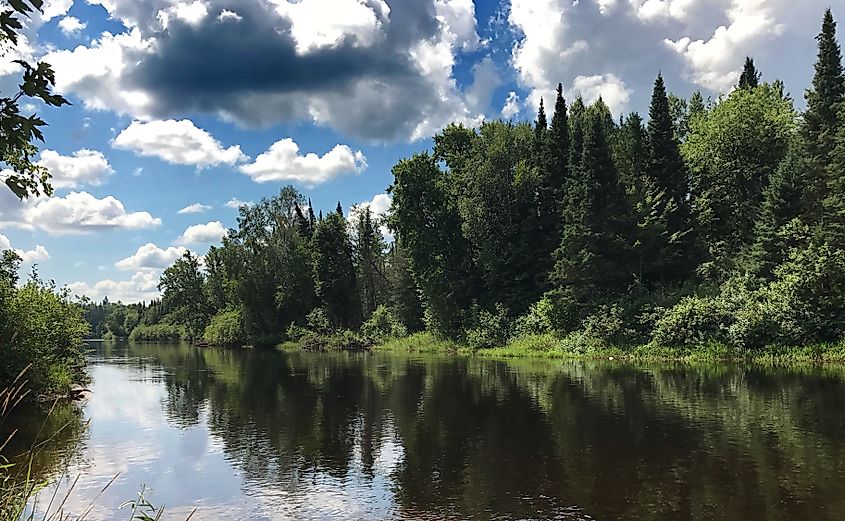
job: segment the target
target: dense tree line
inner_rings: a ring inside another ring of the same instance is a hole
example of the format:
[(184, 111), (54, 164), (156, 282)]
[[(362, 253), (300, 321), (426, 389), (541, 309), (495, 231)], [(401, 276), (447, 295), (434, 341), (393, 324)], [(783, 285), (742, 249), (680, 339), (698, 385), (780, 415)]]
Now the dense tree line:
[[(291, 187), (255, 206), (241, 208), (237, 227), (201, 261), (190, 253), (165, 271), (161, 281), (166, 320), (183, 328), (187, 336), (217, 343), (262, 343), (356, 330), (394, 334), (422, 329), (478, 347), (495, 346), (517, 335), (565, 335), (579, 331), (604, 341), (625, 344), (653, 342), (679, 346), (715, 342), (743, 347), (839, 341), (845, 331), (845, 196), (845, 77), (832, 14), (827, 10), (819, 40), (819, 55), (805, 113), (799, 114), (781, 81), (766, 82), (749, 57), (733, 91), (712, 101), (696, 92), (689, 100), (670, 94), (660, 74), (655, 81), (647, 120), (635, 112), (616, 118), (601, 98), (588, 105), (579, 97), (568, 104), (559, 84), (550, 120), (542, 100), (535, 123), (490, 121), (475, 129), (452, 124), (434, 136), (434, 149), (400, 161), (393, 169), (392, 208), (383, 224), (363, 208), (347, 220), (340, 205), (323, 218)], [(389, 245), (379, 230), (385, 224), (396, 234)]]
[[(284, 187), (278, 195), (240, 209), (237, 227), (229, 231), (221, 245), (212, 247), (202, 260), (189, 252), (163, 272), (160, 283), (163, 298), (147, 307), (134, 331), (124, 328), (136, 340), (172, 339), (174, 327), (183, 338), (225, 345), (252, 344), (273, 344), (291, 338), (300, 339), (307, 333), (327, 334), (339, 331), (356, 330), (370, 321), (369, 328), (396, 329), (398, 321), (388, 308), (402, 314), (410, 328), (421, 328), (422, 311), (404, 252), (397, 244), (388, 245), (380, 229), (382, 224), (367, 207), (355, 208), (347, 219), (339, 202), (334, 211), (316, 216), (311, 204), (294, 187)], [(119, 336), (110, 324), (126, 324), (134, 308), (123, 306), (123, 310), (114, 309), (117, 319), (110, 321), (106, 312), (106, 328)]]
[(647, 121), (634, 112), (616, 120), (601, 99), (587, 106), (580, 97), (567, 105), (559, 86), (550, 125), (542, 102), (535, 124), (489, 121), (476, 130), (453, 124), (434, 137), (434, 152), (418, 154), (395, 165), (391, 222), (399, 245), (407, 250), (412, 274), (422, 294), (427, 326), (444, 335), (461, 337), (481, 327), (494, 343), (522, 328), (563, 333), (585, 329), (610, 341), (643, 343), (652, 340), (674, 344), (716, 341), (745, 346), (782, 342), (791, 344), (840, 340), (845, 329), (845, 249), (845, 81), (832, 13), (825, 12), (813, 85), (806, 92), (807, 110), (799, 115), (780, 81), (765, 82), (749, 57), (733, 92), (707, 103), (698, 92), (689, 101), (668, 94), (662, 76), (656, 78)]

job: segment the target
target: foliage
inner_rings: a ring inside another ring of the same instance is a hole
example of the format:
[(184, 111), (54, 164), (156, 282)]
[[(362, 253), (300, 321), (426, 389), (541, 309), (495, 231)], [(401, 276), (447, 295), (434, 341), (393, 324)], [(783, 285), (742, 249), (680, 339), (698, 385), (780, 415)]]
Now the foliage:
[(738, 88), (704, 115), (692, 120), (690, 134), (681, 149), (691, 172), (692, 209), (696, 219), (700, 238), (709, 258), (701, 268), (702, 275), (711, 280), (722, 281), (729, 277), (736, 255), (746, 246), (753, 242), (755, 222), (763, 199), (763, 192), (769, 179), (785, 156), (795, 129), (795, 116), (791, 100), (784, 94), (782, 85), (763, 84), (752, 90)]
[[(609, 344), (628, 354), (659, 352), (682, 356), (694, 351), (704, 357), (728, 356), (773, 345), (838, 342), (845, 333), (843, 302), (845, 233), (845, 80), (832, 15), (827, 11), (819, 38), (819, 56), (805, 114), (800, 118), (782, 82), (762, 83), (753, 60), (747, 58), (736, 90), (713, 101), (696, 92), (688, 100), (670, 93), (661, 75), (655, 79), (647, 121), (635, 113), (616, 118), (601, 98), (587, 106), (580, 97), (567, 104), (559, 84), (551, 119), (543, 102), (533, 124), (487, 120), (476, 129), (453, 123), (433, 136), (434, 148), (401, 160), (393, 167), (392, 204), (384, 220), (362, 205), (344, 216), (342, 207), (315, 218), (312, 203), (292, 187), (241, 211), (237, 227), (209, 251), (204, 269), (188, 256), (167, 270), (162, 279), (163, 301), (133, 308), (104, 304), (87, 308), (110, 335), (121, 336), (135, 324), (179, 323), (195, 338), (214, 316), (233, 338), (257, 344), (288, 338), (312, 349), (366, 348), (371, 341), (402, 344), (394, 337), (425, 330), (432, 342), (458, 342), (467, 350), (502, 350), (508, 341), (568, 355), (609, 352)], [(244, 333), (239, 335), (232, 309), (239, 309)], [(385, 225), (395, 238), (392, 244), (381, 235)]]
[(473, 327), (468, 330), (466, 334), (466, 342), (469, 347), (475, 350), (485, 348), (490, 348), (504, 345), (511, 336), (511, 326), (507, 310), (502, 304), (496, 304), (492, 310), (480, 309), (474, 309)]
[(177, 342), (187, 335), (182, 327), (169, 324), (160, 323), (151, 325), (140, 325), (133, 329), (129, 337), (129, 341), (144, 342)]
[(205, 297), (205, 274), (200, 270), (199, 258), (186, 251), (183, 256), (163, 272), (159, 285), (163, 294), (162, 298), (164, 305), (171, 309), (170, 317), (174, 324), (183, 326), (189, 338), (194, 339), (200, 338), (211, 317), (211, 309)]
[(34, 275), (32, 279), (19, 288), (15, 287), (11, 277), (0, 277), (0, 359), (4, 360), (0, 367), (0, 388), (9, 386), (27, 366), (28, 385), (34, 395), (68, 392), (72, 384), (86, 380), (83, 341), (89, 330), (79, 307), (71, 302), (67, 290), (57, 290), (53, 284), (43, 282)]
[(394, 338), (400, 338), (407, 335), (407, 329), (392, 310), (386, 306), (382, 305), (375, 310), (367, 321), (362, 324), (361, 329), (362, 335), (380, 342)]
[(322, 221), (318, 222), (313, 238), (314, 256), (314, 279), (317, 296), (321, 299), (329, 320), (335, 328), (356, 327), (360, 324), (361, 311), (358, 296), (357, 278), (354, 264), (352, 247), (347, 231), (347, 224), (342, 214), (337, 211), (328, 214)]
[(225, 346), (232, 346), (243, 345), (245, 342), (242, 314), (239, 309), (221, 311), (211, 318), (209, 325), (205, 329), (202, 339), (212, 345)]
[[(32, 63), (19, 59), (13, 61), (23, 69), (23, 76), (17, 92), (11, 97), (0, 97), (0, 157), (4, 170), (0, 178), (20, 200), (32, 196), (51, 195), (50, 172), (32, 159), (38, 151), (35, 141), (45, 141), (41, 128), (48, 124), (36, 115), (25, 116), (21, 114), (20, 104), (26, 99), (39, 100), (49, 107), (59, 107), (70, 104), (65, 98), (52, 92), (56, 76), (47, 62)], [(24, 26), (19, 16), (29, 17), (35, 11), (42, 12), (43, 0), (16, 0), (2, 3), (0, 14), (0, 49), (6, 53), (19, 44), (19, 33)]]

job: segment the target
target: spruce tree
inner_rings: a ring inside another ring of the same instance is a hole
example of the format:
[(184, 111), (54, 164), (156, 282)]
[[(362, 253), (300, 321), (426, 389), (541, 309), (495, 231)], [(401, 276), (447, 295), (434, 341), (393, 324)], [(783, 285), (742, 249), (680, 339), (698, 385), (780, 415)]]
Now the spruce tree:
[(315, 230), (317, 220), (316, 219), (313, 208), (313, 205), (310, 198), (308, 200), (308, 219), (310, 228), (313, 233), (314, 228)]
[(571, 105), (569, 114), (570, 130), (569, 134), (570, 138), (569, 157), (568, 165), (570, 174), (574, 176), (579, 175), (582, 160), (584, 131), (583, 122), (584, 114), (586, 109), (582, 98), (580, 95)]
[(651, 282), (670, 282), (683, 280), (692, 269), (690, 239), (691, 222), (687, 196), (689, 192), (684, 164), (681, 155), (670, 110), (670, 106), (662, 75), (658, 75), (655, 83), (649, 112), (648, 133), (648, 157), (645, 172), (650, 179), (640, 187), (642, 195), (646, 196), (665, 229), (662, 241), (654, 255), (659, 258), (662, 265), (655, 268), (653, 275), (659, 279)]
[(754, 242), (744, 253), (740, 264), (744, 271), (765, 280), (772, 280), (774, 273), (774, 269), (786, 259), (789, 248), (793, 246), (783, 232), (784, 226), (794, 219), (802, 216), (802, 199), (804, 187), (803, 176), (806, 169), (802, 150), (793, 145), (787, 157), (772, 175), (764, 192), (759, 216), (754, 229)]
[(757, 71), (752, 58), (747, 57), (739, 80), (738, 88), (748, 90), (756, 88), (759, 84), (761, 74)]
[(609, 131), (613, 124), (609, 111), (600, 98), (596, 103), (579, 115), (579, 124), (583, 130), (582, 154), (579, 171), (573, 171), (563, 207), (563, 224), (561, 244), (556, 253), (557, 260), (553, 277), (557, 287), (554, 293), (558, 316), (565, 317), (564, 322), (556, 326), (567, 329), (578, 328), (582, 320), (597, 306), (611, 301), (625, 289), (630, 281), (630, 273), (625, 242), (630, 234), (628, 224), (629, 212), (611, 153)]
[(296, 224), (299, 232), (302, 237), (307, 238), (311, 238), (312, 230), (309, 221), (305, 216), (301, 208), (297, 202), (294, 207)]
[(340, 328), (350, 328), (359, 326), (361, 315), (358, 296), (356, 275), (353, 259), (353, 253), (347, 232), (347, 223), (340, 212), (331, 212), (318, 225), (313, 236), (314, 259), (314, 277), (316, 285), (316, 292), (333, 325)]
[(548, 124), (546, 115), (544, 107), (544, 101), (541, 97), (539, 107), (537, 120), (535, 123), (535, 144), (542, 143), (545, 137), (545, 134), (548, 128)]
[(700, 91), (696, 91), (691, 97), (689, 103), (689, 110), (688, 108), (689, 119), (703, 115), (706, 111), (706, 108), (703, 97)]
[(825, 165), (834, 146), (833, 141), (838, 122), (837, 108), (845, 97), (845, 80), (840, 47), (836, 39), (836, 23), (829, 8), (824, 15), (821, 33), (817, 36), (818, 46), (818, 59), (815, 65), (815, 73), (812, 83), (812, 88), (806, 91), (807, 109), (804, 115), (804, 131), (811, 156)]
[(827, 228), (824, 217), (831, 212), (822, 210), (830, 207), (833, 201), (829, 201), (828, 190), (833, 188), (831, 172), (835, 178), (837, 173), (830, 171), (830, 165), (835, 163), (832, 158), (839, 121), (837, 110), (845, 98), (845, 81), (840, 48), (836, 38), (836, 25), (831, 12), (828, 8), (824, 14), (821, 33), (817, 36), (818, 46), (818, 56), (811, 88), (806, 91), (807, 108), (803, 118), (802, 136), (807, 153), (809, 165), (804, 205), (808, 212), (805, 218), (809, 225), (821, 225), (824, 233)]
[(550, 155), (550, 185), (553, 190), (558, 207), (563, 194), (562, 192), (568, 175), (569, 149), (569, 121), (566, 104), (563, 94), (562, 84), (558, 83), (555, 108), (548, 136)]

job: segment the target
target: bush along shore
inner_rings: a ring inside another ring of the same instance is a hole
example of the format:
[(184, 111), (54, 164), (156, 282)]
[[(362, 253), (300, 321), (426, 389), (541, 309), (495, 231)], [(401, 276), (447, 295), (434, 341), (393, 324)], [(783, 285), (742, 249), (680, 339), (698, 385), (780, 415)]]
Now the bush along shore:
[(392, 169), (393, 183), (376, 201), (344, 209), (340, 203), (325, 215), (293, 187), (240, 210), (238, 223), (203, 259), (188, 252), (162, 273), (162, 300), (132, 307), (103, 303), (88, 307), (95, 329), (147, 339), (185, 338), (217, 345), (285, 345), (313, 349), (393, 349), (465, 351), (494, 356), (608, 356), (632, 358), (792, 359), (806, 361), (840, 361), (845, 328), (845, 74), (832, 11), (823, 14), (814, 74), (806, 93), (806, 111), (800, 112), (781, 81), (766, 77), (748, 57), (733, 91), (716, 99), (706, 99), (698, 92), (687, 98), (671, 95), (660, 74), (655, 80), (648, 115), (612, 114), (601, 98), (588, 103), (582, 97), (567, 101), (559, 84), (549, 118), (542, 102), (533, 122), (489, 121), (476, 128), (453, 124), (433, 136), (433, 148), (398, 162)]

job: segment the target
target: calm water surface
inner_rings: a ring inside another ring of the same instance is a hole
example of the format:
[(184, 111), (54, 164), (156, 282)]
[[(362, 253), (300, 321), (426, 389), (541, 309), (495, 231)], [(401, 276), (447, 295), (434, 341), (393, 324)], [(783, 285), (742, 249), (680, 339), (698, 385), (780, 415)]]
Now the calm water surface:
[(146, 344), (125, 346), (101, 345), (91, 348), (92, 398), (78, 413), (59, 411), (63, 418), (79, 418), (39, 459), (41, 469), (72, 477), (83, 474), (68, 506), (78, 514), (116, 473), (120, 477), (98, 500), (90, 519), (125, 518), (115, 507), (146, 485), (152, 502), (168, 506), (166, 519), (184, 519), (193, 507), (199, 507), (194, 519), (272, 520), (279, 519), (620, 519), (643, 520), (710, 519), (742, 520), (845, 519), (845, 376), (842, 370), (625, 365), (611, 362), (500, 361), (387, 354), (319, 354), (229, 350)]

